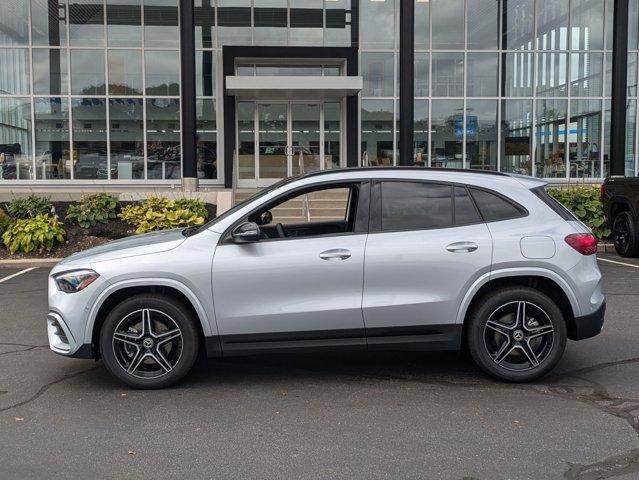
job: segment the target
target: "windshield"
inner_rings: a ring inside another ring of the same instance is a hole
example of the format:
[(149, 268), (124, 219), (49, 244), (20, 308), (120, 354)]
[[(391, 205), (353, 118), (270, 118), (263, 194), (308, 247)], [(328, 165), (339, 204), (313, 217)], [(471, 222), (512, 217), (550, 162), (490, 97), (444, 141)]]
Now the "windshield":
[(265, 195), (287, 183), (288, 183), (298, 177), (288, 177), (258, 191), (257, 192), (245, 200), (237, 204), (236, 205), (198, 228), (197, 233), (209, 228), (222, 220), (235, 213), (249, 203)]

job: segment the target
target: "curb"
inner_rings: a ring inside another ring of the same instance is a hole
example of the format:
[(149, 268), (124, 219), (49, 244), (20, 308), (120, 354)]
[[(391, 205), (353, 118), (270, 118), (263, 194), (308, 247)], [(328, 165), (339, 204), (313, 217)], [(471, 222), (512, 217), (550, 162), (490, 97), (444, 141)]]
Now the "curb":
[(599, 243), (597, 246), (597, 252), (600, 253), (616, 253), (614, 246), (614, 244), (610, 243)]
[(62, 258), (36, 258), (32, 259), (10, 259), (0, 260), (0, 268), (4, 268), (19, 267), (23, 266), (26, 267), (51, 267), (53, 266), (62, 260)]

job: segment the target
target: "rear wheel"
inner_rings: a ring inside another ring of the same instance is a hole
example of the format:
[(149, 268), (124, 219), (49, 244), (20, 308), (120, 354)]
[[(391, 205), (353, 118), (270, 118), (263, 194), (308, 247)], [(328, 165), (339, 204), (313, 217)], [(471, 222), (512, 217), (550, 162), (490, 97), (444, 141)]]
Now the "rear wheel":
[(492, 292), (478, 303), (471, 314), (467, 337), (470, 353), (477, 364), (487, 373), (501, 380), (516, 382), (525, 382), (535, 380), (550, 371), (560, 359), (564, 351), (567, 337), (565, 321), (562, 312), (552, 300), (537, 290), (525, 287), (511, 287)]
[(620, 256), (627, 257), (635, 257), (639, 256), (639, 239), (638, 239), (634, 220), (631, 213), (627, 211), (625, 211), (618, 214), (613, 222), (612, 235), (615, 249)]
[(197, 356), (199, 345), (199, 336), (191, 314), (182, 304), (162, 296), (149, 294), (134, 296), (118, 304), (108, 315), (100, 333), (100, 349), (107, 369), (117, 378), (133, 388), (150, 389), (166, 387), (182, 379), (191, 368)]

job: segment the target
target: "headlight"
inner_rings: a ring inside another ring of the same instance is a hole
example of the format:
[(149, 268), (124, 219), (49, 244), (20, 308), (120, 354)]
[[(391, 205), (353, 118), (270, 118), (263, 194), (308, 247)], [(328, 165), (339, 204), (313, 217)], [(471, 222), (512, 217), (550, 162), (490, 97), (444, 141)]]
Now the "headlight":
[(59, 290), (68, 293), (73, 293), (81, 291), (95, 281), (100, 275), (92, 270), (86, 269), (84, 270), (78, 270), (62, 273), (54, 276), (54, 279)]

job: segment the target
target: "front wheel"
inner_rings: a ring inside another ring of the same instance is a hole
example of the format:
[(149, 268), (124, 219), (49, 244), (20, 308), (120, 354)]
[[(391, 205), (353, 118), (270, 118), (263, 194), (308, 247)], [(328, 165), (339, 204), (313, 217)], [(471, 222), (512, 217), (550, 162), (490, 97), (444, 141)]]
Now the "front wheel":
[(639, 239), (638, 239), (634, 221), (631, 213), (626, 211), (617, 214), (613, 223), (612, 234), (615, 249), (620, 256), (627, 257), (635, 257), (639, 256)]
[(193, 366), (199, 347), (199, 336), (191, 314), (182, 304), (166, 297), (152, 294), (135, 295), (120, 303), (108, 314), (100, 333), (100, 349), (107, 369), (117, 378), (133, 388), (150, 389), (167, 387), (183, 378)]
[(471, 314), (467, 334), (468, 345), (471, 355), (480, 368), (490, 375), (504, 381), (519, 382), (526, 382), (534, 380), (546, 374), (557, 364), (564, 352), (567, 336), (566, 324), (562, 312), (552, 300), (539, 291), (525, 287), (511, 287), (492, 292), (478, 303)]

